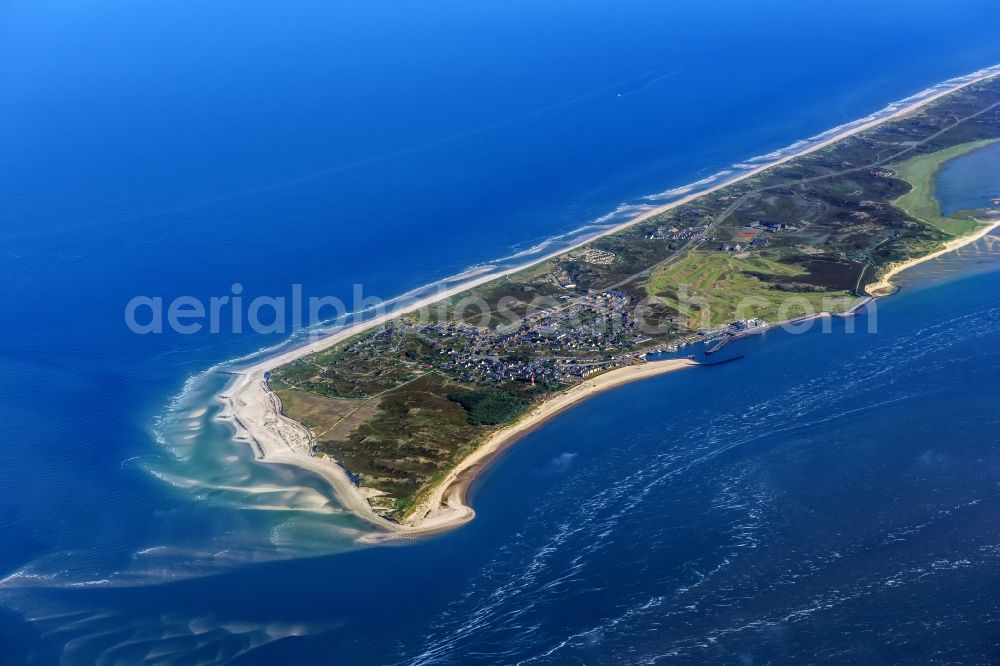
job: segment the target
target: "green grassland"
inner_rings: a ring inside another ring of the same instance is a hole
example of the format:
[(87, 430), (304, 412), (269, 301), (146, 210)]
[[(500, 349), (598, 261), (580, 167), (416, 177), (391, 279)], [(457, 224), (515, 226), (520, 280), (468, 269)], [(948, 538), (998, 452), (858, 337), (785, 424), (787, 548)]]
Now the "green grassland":
[(897, 176), (911, 185), (912, 189), (893, 203), (912, 217), (928, 224), (951, 236), (959, 236), (972, 232), (977, 225), (976, 221), (967, 217), (942, 216), (940, 204), (934, 194), (934, 184), (937, 173), (944, 164), (956, 158), (997, 142), (999, 139), (987, 139), (960, 144), (946, 149), (913, 158), (893, 167)]
[[(856, 299), (849, 290), (828, 290), (796, 279), (808, 279), (809, 271), (800, 265), (758, 255), (739, 257), (727, 252), (699, 251), (690, 252), (680, 260), (656, 270), (646, 284), (647, 293), (686, 315), (689, 329), (697, 330), (706, 326), (715, 327), (737, 320), (755, 317), (774, 322), (835, 309), (843, 309)], [(685, 309), (684, 301), (691, 303)]]

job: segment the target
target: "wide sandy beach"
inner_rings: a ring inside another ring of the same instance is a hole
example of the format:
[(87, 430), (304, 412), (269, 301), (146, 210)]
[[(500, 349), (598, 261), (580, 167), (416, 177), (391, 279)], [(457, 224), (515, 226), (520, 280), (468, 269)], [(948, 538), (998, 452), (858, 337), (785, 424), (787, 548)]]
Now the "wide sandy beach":
[[(537, 406), (518, 422), (494, 433), (423, 497), (407, 524), (397, 525), (381, 518), (372, 511), (362, 490), (354, 486), (343, 469), (329, 458), (312, 455), (313, 437), (306, 428), (282, 415), (280, 401), (266, 386), (265, 375), (268, 371), (302, 357), (331, 347), (361, 332), (498, 278), (505, 274), (522, 270), (586, 244), (601, 236), (611, 234), (799, 157), (822, 149), (845, 138), (909, 114), (934, 101), (974, 83), (1000, 75), (1000, 66), (968, 75), (953, 85), (919, 97), (890, 113), (865, 123), (848, 127), (820, 141), (734, 177), (647, 211), (619, 225), (524, 265), (498, 273), (482, 274), (428, 297), (373, 317), (297, 348), (271, 356), (237, 372), (218, 398), (225, 406), (219, 418), (233, 423), (237, 439), (250, 443), (261, 462), (294, 465), (314, 472), (330, 483), (339, 501), (346, 507), (388, 533), (429, 533), (451, 528), (472, 519), (474, 512), (466, 502), (466, 490), (478, 472), (506, 446), (553, 415), (597, 393), (626, 383), (677, 370), (693, 364), (684, 360), (655, 362), (621, 368), (585, 381)], [(999, 225), (999, 221), (978, 234), (953, 241), (940, 251), (893, 268), (868, 289), (875, 289), (906, 268), (948, 252), (981, 238)]]

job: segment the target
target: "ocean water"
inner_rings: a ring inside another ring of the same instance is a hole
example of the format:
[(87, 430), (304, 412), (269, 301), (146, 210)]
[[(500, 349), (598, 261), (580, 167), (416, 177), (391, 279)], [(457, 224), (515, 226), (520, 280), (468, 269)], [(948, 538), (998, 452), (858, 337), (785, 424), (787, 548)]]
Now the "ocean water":
[(57, 648), (70, 663), (131, 663), (151, 656), (165, 663), (272, 663), (278, 659), (346, 663), (685, 663), (989, 661), (994, 657), (1000, 541), (994, 518), (1000, 505), (1000, 463), (995, 444), (1000, 358), (1000, 255), (987, 242), (910, 272), (900, 293), (850, 320), (835, 319), (795, 333), (776, 331), (735, 343), (727, 352), (746, 355), (738, 362), (663, 376), (601, 395), (528, 435), (485, 474), (472, 491), (477, 520), (459, 530), (419, 542), (304, 559), (232, 567), (225, 573), (154, 585), (60, 585), (58, 581), (8, 581), (3, 595), (14, 608), (33, 609), (28, 625), (9, 615), (15, 654), (46, 655)]
[(668, 191), (858, 118), (948, 78), (1000, 62), (995, 3), (842, 2), (822, 7), (766, 2), (399, 3), (142, 3), (14, 0), (0, 8), (0, 261), (4, 450), (0, 474), (0, 663), (263, 662), (280, 658), (372, 663), (690, 660), (861, 658), (989, 655), (997, 537), (988, 519), (997, 486), (990, 399), (996, 395), (995, 257), (987, 254), (939, 264), (878, 310), (878, 333), (771, 335), (748, 342), (745, 362), (666, 377), (601, 396), (533, 433), (485, 475), (472, 494), (478, 520), (453, 534), (397, 548), (362, 548), (354, 541), (363, 529), (312, 476), (259, 464), (214, 416), (212, 397), (226, 383), (218, 365), (287, 340), (288, 332), (136, 336), (125, 327), (123, 309), (133, 296), (228, 295), (238, 281), (247, 295), (286, 295), (296, 282), (308, 293), (349, 297), (355, 284), (385, 299), (602, 223)]

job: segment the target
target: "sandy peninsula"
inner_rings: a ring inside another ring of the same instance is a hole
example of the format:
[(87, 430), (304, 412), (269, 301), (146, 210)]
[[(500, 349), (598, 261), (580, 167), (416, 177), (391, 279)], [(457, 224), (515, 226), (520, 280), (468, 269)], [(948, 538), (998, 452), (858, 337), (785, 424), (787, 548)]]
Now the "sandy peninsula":
[[(217, 397), (225, 405), (218, 418), (233, 424), (237, 440), (248, 442), (261, 462), (292, 465), (312, 471), (329, 483), (341, 504), (382, 530), (369, 540), (415, 536), (449, 529), (472, 519), (475, 511), (466, 502), (466, 491), (477, 474), (508, 445), (549, 418), (595, 394), (631, 382), (687, 367), (693, 363), (683, 360), (651, 362), (641, 365), (624, 367), (587, 380), (542, 403), (513, 424), (493, 433), (419, 500), (410, 520), (400, 526), (374, 514), (362, 489), (358, 489), (334, 460), (313, 454), (313, 436), (304, 426), (282, 415), (279, 398), (268, 390), (265, 380), (266, 372), (302, 357), (329, 348), (361, 332), (516, 271), (520, 271), (586, 244), (598, 237), (612, 234), (791, 160), (822, 149), (845, 138), (905, 116), (957, 90), (1000, 74), (1000, 66), (987, 69), (930, 89), (871, 120), (831, 132), (830, 136), (727, 180), (693, 191), (667, 204), (647, 210), (621, 224), (524, 265), (501, 272), (481, 272), (437, 294), (381, 314), (300, 347), (277, 354), (233, 373), (233, 378)], [(869, 294), (904, 269), (971, 243), (1000, 225), (998, 221), (975, 235), (954, 240), (934, 254), (891, 268), (878, 283), (869, 286)]]
[(258, 460), (266, 463), (294, 465), (312, 471), (329, 483), (341, 503), (357, 515), (390, 532), (405, 533), (430, 533), (457, 526), (474, 518), (474, 511), (465, 501), (468, 487), (477, 474), (506, 447), (550, 418), (598, 393), (632, 382), (675, 371), (697, 364), (685, 359), (649, 362), (620, 368), (584, 381), (540, 403), (516, 422), (492, 433), (468, 456), (460, 462), (418, 502), (411, 519), (401, 524), (392, 523), (375, 514), (368, 503), (364, 491), (353, 484), (342, 467), (330, 458), (313, 454), (313, 436), (305, 427), (283, 415), (279, 398), (267, 388), (264, 375), (271, 362), (258, 365), (236, 375), (234, 380), (219, 397), (225, 406), (218, 418), (232, 422), (237, 432), (236, 439), (250, 444)]

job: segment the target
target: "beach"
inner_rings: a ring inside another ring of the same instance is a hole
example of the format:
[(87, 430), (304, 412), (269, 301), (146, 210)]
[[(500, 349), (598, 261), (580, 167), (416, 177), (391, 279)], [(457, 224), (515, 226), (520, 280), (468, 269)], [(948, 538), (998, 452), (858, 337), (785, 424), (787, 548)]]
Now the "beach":
[(239, 375), (219, 397), (225, 407), (217, 418), (231, 422), (237, 431), (236, 439), (250, 444), (258, 460), (264, 463), (293, 465), (313, 472), (329, 483), (339, 501), (357, 515), (391, 532), (432, 533), (457, 526), (474, 518), (474, 512), (465, 501), (468, 488), (475, 477), (496, 455), (519, 438), (555, 415), (595, 394), (632, 382), (676, 371), (697, 364), (683, 359), (650, 362), (616, 369), (580, 383), (538, 405), (516, 422), (495, 432), (456, 466), (419, 501), (411, 519), (402, 524), (387, 521), (372, 511), (363, 492), (352, 482), (342, 467), (329, 458), (312, 454), (313, 437), (305, 427), (281, 414), (280, 400), (266, 386), (263, 375), (270, 363), (258, 365)]
[(864, 291), (873, 296), (885, 296), (891, 294), (893, 290), (892, 278), (908, 269), (939, 257), (981, 240), (1000, 227), (1000, 218), (983, 223), (981, 227), (974, 232), (954, 239), (943, 244), (940, 249), (926, 255), (891, 265), (877, 281), (866, 286)]
[[(234, 373), (234, 377), (218, 397), (225, 406), (219, 418), (234, 424), (237, 439), (251, 443), (260, 461), (293, 465), (312, 471), (328, 482), (344, 506), (371, 523), (391, 532), (428, 533), (449, 529), (472, 519), (474, 512), (466, 501), (466, 492), (473, 479), (497, 454), (523, 434), (563, 410), (595, 394), (626, 383), (681, 369), (690, 365), (689, 361), (663, 361), (621, 368), (585, 381), (537, 406), (526, 416), (490, 436), (423, 496), (405, 524), (399, 525), (381, 518), (372, 511), (363, 493), (352, 483), (344, 469), (333, 460), (313, 454), (313, 437), (306, 428), (282, 415), (280, 401), (267, 389), (265, 378), (268, 371), (313, 353), (330, 348), (364, 331), (511, 273), (525, 269), (586, 244), (599, 237), (609, 235), (794, 159), (822, 149), (848, 137), (909, 114), (934, 101), (974, 83), (997, 76), (1000, 68), (992, 67), (956, 80), (951, 86), (939, 86), (906, 101), (892, 111), (869, 121), (846, 126), (838, 132), (729, 179), (689, 193), (678, 199), (646, 211), (620, 224), (529, 263), (499, 272), (484, 272), (440, 292), (375, 316), (300, 347), (267, 358)], [(880, 295), (894, 275), (909, 267), (951, 251), (981, 238), (1000, 225), (998, 221), (972, 234), (950, 242), (937, 252), (892, 267), (879, 282), (869, 286), (869, 294)]]
[(676, 359), (650, 362), (616, 369), (584, 381), (534, 407), (526, 416), (494, 433), (449, 472), (442, 481), (435, 485), (427, 496), (419, 500), (412, 516), (401, 528), (410, 531), (433, 531), (458, 525), (472, 519), (475, 513), (465, 500), (468, 488), (479, 472), (507, 447), (529, 432), (557, 414), (601, 392), (632, 382), (680, 370), (697, 364), (686, 359)]

